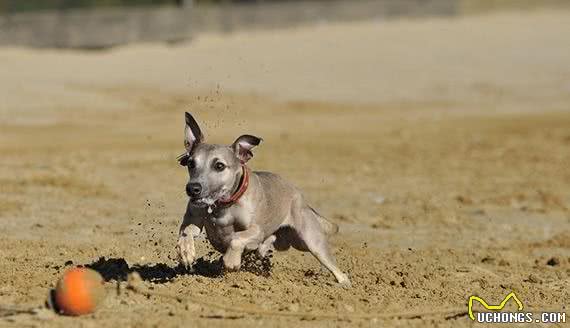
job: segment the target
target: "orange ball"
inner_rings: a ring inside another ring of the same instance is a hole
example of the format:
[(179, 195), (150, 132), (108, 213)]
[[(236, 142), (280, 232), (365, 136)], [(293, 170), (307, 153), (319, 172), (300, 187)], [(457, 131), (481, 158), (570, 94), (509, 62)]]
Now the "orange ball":
[(105, 296), (104, 280), (99, 273), (91, 269), (80, 267), (67, 270), (57, 284), (55, 291), (55, 302), (60, 312), (67, 315), (76, 316), (87, 314), (94, 312), (98, 304), (102, 301)]

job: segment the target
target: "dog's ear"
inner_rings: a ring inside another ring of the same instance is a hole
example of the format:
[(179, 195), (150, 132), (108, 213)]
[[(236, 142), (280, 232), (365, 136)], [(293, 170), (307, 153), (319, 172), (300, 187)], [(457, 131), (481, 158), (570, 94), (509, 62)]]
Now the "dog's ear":
[(189, 112), (185, 112), (185, 134), (184, 143), (187, 153), (190, 153), (193, 147), (199, 143), (203, 141), (203, 135), (200, 129), (198, 124)]
[(250, 150), (261, 143), (262, 139), (255, 136), (249, 135), (242, 135), (236, 139), (232, 145), (232, 147), (236, 155), (241, 162), (243, 164), (253, 157), (253, 153)]

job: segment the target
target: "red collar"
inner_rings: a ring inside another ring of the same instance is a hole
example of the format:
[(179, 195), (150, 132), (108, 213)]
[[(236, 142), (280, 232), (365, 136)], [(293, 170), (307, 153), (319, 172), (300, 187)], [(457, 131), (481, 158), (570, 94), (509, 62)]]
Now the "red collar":
[(227, 200), (218, 200), (216, 203), (217, 206), (222, 206), (226, 207), (231, 205), (238, 201), (243, 195), (246, 191), (249, 185), (249, 169), (244, 165), (242, 166), (243, 172), (242, 177), (240, 183), (240, 184), (236, 192)]

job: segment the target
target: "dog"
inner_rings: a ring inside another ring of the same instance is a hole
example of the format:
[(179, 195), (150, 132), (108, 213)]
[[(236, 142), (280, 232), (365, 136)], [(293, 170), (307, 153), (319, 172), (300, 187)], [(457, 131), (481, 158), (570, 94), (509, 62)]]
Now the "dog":
[(338, 226), (327, 220), (308, 204), (299, 190), (294, 186), (279, 176), (269, 172), (252, 171), (245, 165), (253, 156), (252, 149), (260, 144), (262, 139), (252, 135), (241, 135), (230, 145), (218, 145), (205, 143), (201, 129), (193, 116), (186, 111), (185, 116), (184, 143), (186, 152), (178, 158), (180, 164), (187, 167), (189, 174), (186, 192), (189, 197), (185, 214), (180, 227), (177, 248), (180, 263), (190, 270), (196, 256), (194, 240), (205, 228), (207, 238), (213, 247), (223, 255), (222, 259), (224, 268), (230, 271), (239, 270), (244, 251), (255, 251), (263, 258), (272, 250), (284, 251), (292, 247), (298, 250), (311, 252), (334, 276), (339, 284), (346, 287), (350, 286), (350, 281), (347, 275), (338, 268), (331, 254), (327, 240), (327, 236), (338, 232)]

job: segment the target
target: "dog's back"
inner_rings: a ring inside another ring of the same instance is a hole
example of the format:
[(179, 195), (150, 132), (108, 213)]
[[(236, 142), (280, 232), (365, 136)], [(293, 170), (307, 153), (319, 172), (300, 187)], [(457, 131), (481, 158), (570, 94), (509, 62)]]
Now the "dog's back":
[(339, 229), (337, 225), (329, 221), (321, 215), (312, 207), (305, 202), (304, 197), (298, 188), (277, 174), (271, 172), (261, 171), (255, 171), (254, 174), (259, 180), (264, 195), (261, 207), (265, 208), (264, 213), (258, 213), (263, 217), (271, 217), (276, 222), (270, 226), (276, 230), (281, 226), (288, 225), (294, 227), (299, 225), (294, 222), (290, 222), (291, 218), (291, 212), (295, 204), (292, 203), (296, 200), (300, 200), (301, 206), (301, 210), (308, 212), (309, 216), (303, 217), (314, 217), (320, 225), (325, 233), (330, 235), (336, 233)]

